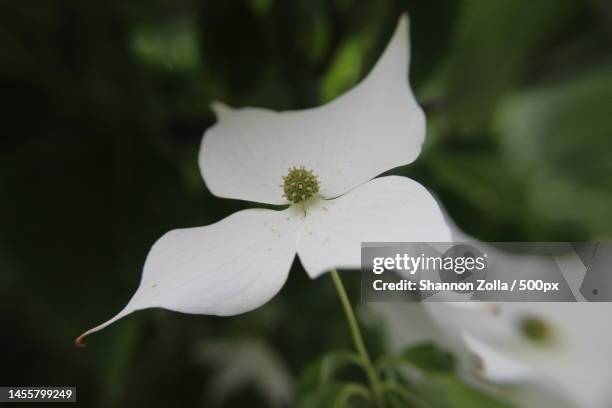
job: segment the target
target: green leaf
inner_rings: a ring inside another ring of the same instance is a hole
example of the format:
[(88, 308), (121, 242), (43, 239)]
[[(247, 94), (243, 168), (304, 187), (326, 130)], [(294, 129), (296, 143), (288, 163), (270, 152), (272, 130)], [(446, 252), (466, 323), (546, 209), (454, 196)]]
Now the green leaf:
[(426, 372), (432, 372), (451, 373), (455, 371), (456, 365), (455, 359), (453, 355), (443, 350), (432, 343), (425, 343), (413, 346), (405, 350), (401, 354), (401, 359), (410, 363)]
[(531, 55), (535, 53), (548, 41), (560, 32), (565, 22), (572, 17), (579, 3), (573, 0), (544, 0), (535, 2), (528, 0), (516, 0), (512, 1), (464, 1), (449, 55), (444, 65), (440, 87), (445, 94), (446, 113), (457, 128), (466, 132), (480, 131), (488, 124), (496, 103), (504, 92), (512, 88)]
[(146, 27), (142, 27), (134, 31), (131, 41), (131, 47), (134, 53), (139, 59), (148, 64), (155, 66), (161, 66), (170, 69), (176, 69), (190, 71), (199, 69), (199, 64), (201, 57), (197, 45), (197, 32), (193, 22), (187, 21), (183, 21), (161, 28), (156, 26), (152, 28)]
[(303, 408), (333, 407), (335, 401), (341, 390), (341, 384), (329, 384), (310, 390), (310, 392), (304, 394), (300, 393), (297, 397), (297, 408)]
[(455, 377), (447, 375), (436, 374), (428, 377), (426, 381), (418, 389), (419, 392), (427, 402), (428, 406), (435, 408), (462, 408), (466, 407), (475, 408), (509, 408), (514, 405), (499, 400), (483, 393), (465, 384)]
[(528, 203), (536, 215), (552, 224), (567, 223), (588, 227), (592, 236), (604, 236), (612, 234), (612, 220), (609, 216), (609, 204), (612, 200), (612, 123), (610, 119), (610, 96), (612, 92), (612, 66), (590, 72), (572, 81), (551, 85), (535, 90), (516, 93), (502, 106), (496, 116), (495, 127), (500, 134), (505, 161), (501, 164), (527, 183)]
[(421, 375), (416, 375), (408, 385), (389, 379), (383, 383), (386, 399), (399, 398), (406, 404), (412, 407), (426, 408), (444, 408), (465, 407), (476, 408), (480, 407), (495, 408), (510, 407), (511, 405), (501, 401), (463, 383), (456, 375), (456, 362), (453, 355), (431, 343), (424, 343), (407, 348), (398, 356), (385, 358), (379, 362), (379, 368), (386, 366), (416, 368), (420, 370)]
[(327, 354), (321, 359), (321, 377), (322, 381), (330, 381), (336, 372), (348, 366), (352, 365), (361, 366), (362, 365), (360, 357), (356, 353), (348, 351), (338, 351)]
[(322, 386), (310, 393), (299, 397), (297, 403), (297, 408), (316, 408), (327, 407), (331, 408), (360, 407), (366, 407), (370, 406), (371, 395), (367, 388), (359, 384), (353, 383), (330, 383)]
[(304, 395), (309, 394), (322, 387), (333, 382), (333, 377), (341, 370), (352, 365), (361, 366), (361, 361), (358, 355), (353, 352), (341, 350), (331, 352), (323, 356), (318, 360), (308, 365), (302, 374), (298, 386), (298, 395)]
[(444, 186), (448, 187), (457, 195), (484, 214), (494, 217), (499, 221), (500, 218), (516, 219), (517, 202), (521, 199), (521, 190), (523, 186), (519, 178), (500, 163), (499, 153), (489, 152), (464, 153), (449, 150), (445, 152), (441, 151), (430, 154), (430, 166), (431, 170)]
[(356, 84), (359, 80), (362, 74), (362, 65), (364, 61), (366, 53), (372, 39), (370, 35), (360, 35), (348, 39), (343, 43), (323, 79), (321, 85), (321, 93), (323, 101), (329, 101)]
[(409, 407), (420, 408), (431, 408), (430, 404), (420, 395), (412, 389), (394, 381), (387, 381), (382, 384), (383, 392), (385, 397), (385, 401), (387, 401), (394, 406), (406, 407), (407, 403)]

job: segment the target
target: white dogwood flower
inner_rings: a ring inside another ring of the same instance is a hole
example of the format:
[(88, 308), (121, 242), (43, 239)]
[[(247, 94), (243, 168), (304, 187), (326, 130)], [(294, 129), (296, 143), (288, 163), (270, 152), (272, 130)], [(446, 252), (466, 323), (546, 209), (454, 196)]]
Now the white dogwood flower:
[[(372, 303), (365, 306), (379, 319), (386, 323), (389, 346), (393, 352), (399, 352), (414, 344), (431, 341), (453, 352), (459, 363), (459, 373), (467, 381), (481, 386), (485, 383), (499, 385), (494, 390), (517, 402), (519, 406), (608, 408), (612, 392), (609, 385), (612, 380), (612, 348), (608, 347), (612, 339), (612, 329), (604, 323), (612, 311), (612, 307), (606, 303), (483, 302), (479, 301), (460, 302), (427, 301), (422, 303)], [(493, 256), (500, 271), (514, 271), (543, 270), (548, 262), (557, 262), (575, 296), (586, 271), (584, 266), (568, 261), (567, 256), (553, 258), (530, 254), (511, 254), (481, 243), (480, 248), (486, 247), (486, 253)], [(441, 206), (452, 234), (452, 241), (462, 243), (479, 241), (461, 230)], [(563, 266), (569, 266), (565, 272)]]
[(612, 394), (610, 390), (612, 350), (609, 345), (612, 338), (612, 330), (605, 323), (612, 309), (606, 304), (584, 303), (486, 303), (477, 308), (468, 309), (441, 303), (427, 305), (430, 315), (447, 336), (459, 335), (467, 348), (482, 361), (482, 374), (493, 382), (514, 383), (533, 383), (564, 397), (572, 406), (593, 408), (608, 407)]
[[(607, 303), (511, 302), (478, 302), (462, 303), (428, 302), (423, 305), (448, 346), (468, 359), (466, 352), (478, 358), (478, 375), (493, 383), (535, 386), (551, 395), (561, 398), (565, 404), (574, 407), (602, 408), (608, 407), (612, 393), (609, 385), (612, 380), (612, 349), (609, 345), (612, 340), (612, 329), (605, 323), (612, 309)], [(494, 254), (499, 270), (519, 272), (532, 270), (544, 270), (549, 262), (567, 263), (567, 259), (534, 255), (505, 253), (490, 245), (485, 252)], [(575, 282), (581, 282), (587, 269), (582, 264), (574, 265), (572, 270), (563, 272), (573, 291), (579, 287)], [(447, 221), (455, 242), (478, 242), (475, 238), (463, 233), (448, 216)], [(559, 407), (559, 401), (550, 401), (545, 405)], [(534, 405), (522, 401), (519, 396), (519, 401), (528, 406)], [(541, 402), (536, 406), (546, 406)]]
[(319, 107), (297, 111), (276, 112), (258, 108), (233, 109), (219, 103), (212, 104), (219, 121), (205, 132), (199, 156), (200, 169), (207, 187), (215, 196), (290, 207), (282, 210), (252, 209), (240, 211), (212, 225), (169, 231), (154, 244), (147, 257), (139, 287), (124, 309), (110, 320), (84, 333), (78, 340), (137, 310), (156, 307), (187, 313), (219, 315), (233, 315), (253, 310), (270, 300), (284, 285), (296, 253), (312, 279), (333, 268), (359, 268), (361, 241), (450, 241), (450, 232), (435, 200), (421, 184), (407, 178), (395, 176), (373, 178), (386, 171), (413, 162), (420, 153), (425, 134), (425, 118), (407, 82), (409, 59), (408, 18), (404, 15), (385, 51), (370, 73), (360, 84), (331, 102)]

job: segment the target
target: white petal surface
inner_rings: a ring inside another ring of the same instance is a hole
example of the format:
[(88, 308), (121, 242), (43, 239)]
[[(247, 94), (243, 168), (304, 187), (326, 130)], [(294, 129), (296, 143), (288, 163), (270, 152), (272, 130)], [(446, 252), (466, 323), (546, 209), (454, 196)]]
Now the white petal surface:
[[(607, 407), (612, 396), (609, 385), (612, 380), (612, 369), (609, 363), (612, 359), (612, 348), (608, 347), (612, 339), (612, 328), (606, 323), (612, 310), (612, 306), (605, 303), (445, 303), (427, 302), (424, 306), (429, 315), (439, 328), (445, 339), (451, 339), (454, 344), (462, 342), (474, 353), (478, 354), (485, 361), (487, 374), (505, 372), (504, 382), (510, 381), (519, 382), (536, 378), (539, 386), (545, 386), (570, 401), (572, 406), (589, 407)], [(553, 341), (543, 344), (538, 344), (525, 338), (519, 328), (520, 320), (526, 317), (536, 317), (549, 325), (553, 333)], [(528, 264), (529, 256), (505, 254), (492, 247), (486, 252), (495, 253), (497, 259), (507, 265), (504, 270), (519, 270)], [(556, 259), (563, 273), (567, 278), (566, 267), (578, 276), (573, 277), (573, 292), (578, 288), (583, 272), (583, 265), (575, 260), (566, 265), (570, 259)], [(477, 241), (459, 229), (448, 216), (447, 221), (451, 228), (454, 240), (458, 242)], [(474, 347), (475, 341), (504, 357), (504, 361), (490, 358), (490, 353), (483, 352), (483, 348)], [(530, 371), (530, 375), (520, 370), (509, 370), (507, 364), (517, 363)], [(501, 381), (493, 375), (487, 375), (491, 381)], [(466, 338), (473, 340), (466, 343)]]
[(158, 307), (186, 313), (218, 315), (234, 315), (252, 310), (264, 304), (278, 292), (285, 282), (292, 262), (295, 256), (297, 231), (303, 221), (303, 215), (297, 214), (292, 207), (284, 211), (253, 209), (238, 212), (214, 224), (202, 227), (173, 230), (164, 235), (154, 244), (147, 257), (139, 287), (127, 306), (113, 319), (87, 332), (79, 338), (98, 330), (134, 311), (147, 308)]
[(199, 154), (199, 165), (206, 184), (212, 193), (221, 197), (276, 204), (286, 203), (282, 196), (282, 178), (291, 167), (302, 165), (318, 174), (321, 184), (321, 194), (327, 198), (336, 197), (388, 170), (414, 161), (420, 152), (425, 133), (425, 117), (416, 102), (407, 80), (409, 60), (408, 19), (405, 15), (400, 21), (392, 40), (369, 75), (353, 89), (328, 104), (315, 108), (298, 111), (277, 112), (256, 108), (232, 109), (217, 103), (213, 106), (219, 121), (205, 133)]
[[(494, 306), (498, 310), (493, 316), (484, 308), (467, 312), (465, 308), (458, 308), (448, 304), (428, 304), (428, 310), (441, 329), (451, 336), (460, 331), (468, 334), (489, 348), (520, 364), (529, 369), (540, 382), (548, 383), (555, 389), (570, 398), (575, 406), (594, 408), (608, 407), (612, 392), (610, 392), (612, 351), (609, 345), (612, 341), (612, 328), (607, 324), (612, 307), (605, 303), (586, 303), (500, 303)], [(527, 338), (520, 329), (520, 322), (525, 318), (536, 318), (544, 322), (551, 332), (550, 341), (539, 343)], [(505, 369), (505, 363), (500, 366), (489, 366), (490, 371), (498, 372)], [(496, 364), (489, 359), (489, 365)]]
[(519, 382), (532, 381), (536, 379), (530, 378), (532, 374), (527, 366), (505, 356), (468, 333), (463, 333), (462, 338), (467, 348), (473, 353), (481, 359), (480, 375), (490, 381), (502, 384), (508, 383), (511, 384)]
[(390, 351), (394, 353), (399, 353), (409, 346), (421, 343), (436, 341), (438, 336), (436, 328), (423, 309), (422, 304), (414, 302), (401, 303), (397, 302), (370, 302), (362, 306), (372, 311), (379, 321), (384, 322)]
[[(612, 306), (605, 303), (502, 303), (480, 302), (461, 303), (427, 302), (422, 305), (441, 333), (439, 340), (447, 343), (447, 347), (455, 351), (461, 362), (466, 360), (466, 353), (475, 354), (481, 358), (484, 366), (480, 375), (493, 382), (522, 384), (516, 396), (521, 406), (556, 407), (566, 406), (596, 408), (608, 407), (612, 393), (609, 385), (612, 380), (612, 348), (608, 347), (612, 339), (612, 330), (607, 322), (612, 311)], [(528, 339), (521, 333), (520, 322), (527, 317), (536, 317), (549, 325), (553, 334), (551, 341), (540, 344)], [(536, 403), (527, 400), (532, 395), (523, 395), (525, 381), (563, 400), (544, 405), (541, 400)], [(494, 252), (499, 260), (509, 265), (504, 269), (511, 270), (513, 265), (518, 269), (527, 262), (524, 255), (503, 254), (492, 247), (486, 252)], [(468, 242), (477, 240), (459, 229), (445, 213), (455, 242)], [(574, 273), (581, 270), (581, 266), (575, 261), (567, 266)], [(474, 375), (472, 358), (471, 368), (468, 378)]]
[(304, 226), (298, 236), (298, 255), (303, 265), (311, 278), (315, 278), (332, 268), (359, 268), (361, 260), (361, 242), (422, 242), (451, 241), (451, 235), (436, 201), (422, 185), (406, 177), (390, 176), (375, 179), (334, 200), (324, 200), (313, 206), (309, 207)]

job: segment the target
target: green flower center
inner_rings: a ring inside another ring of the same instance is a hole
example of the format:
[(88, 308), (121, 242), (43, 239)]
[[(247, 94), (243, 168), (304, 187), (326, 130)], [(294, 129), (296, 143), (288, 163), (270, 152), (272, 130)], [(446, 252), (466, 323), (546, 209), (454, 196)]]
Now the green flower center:
[(545, 343), (551, 340), (553, 336), (553, 331), (552, 327), (543, 320), (537, 317), (529, 316), (522, 319), (519, 325), (520, 330), (525, 337), (531, 341), (538, 343)]
[(290, 168), (287, 175), (283, 177), (283, 183), (282, 187), (284, 192), (283, 197), (291, 203), (298, 203), (306, 200), (314, 196), (319, 190), (319, 182), (318, 177), (314, 174), (312, 170), (307, 169), (303, 166)]

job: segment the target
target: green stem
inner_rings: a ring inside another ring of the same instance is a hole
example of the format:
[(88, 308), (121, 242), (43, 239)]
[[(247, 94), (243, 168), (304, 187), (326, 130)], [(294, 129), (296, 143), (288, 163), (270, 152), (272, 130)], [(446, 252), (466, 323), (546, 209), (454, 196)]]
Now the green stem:
[(355, 347), (362, 361), (363, 367), (373, 390), (377, 403), (378, 407), (384, 407), (383, 390), (377, 373), (367, 351), (359, 326), (352, 307), (341, 279), (337, 271), (333, 268), (330, 272), (344, 311), (351, 333)]

